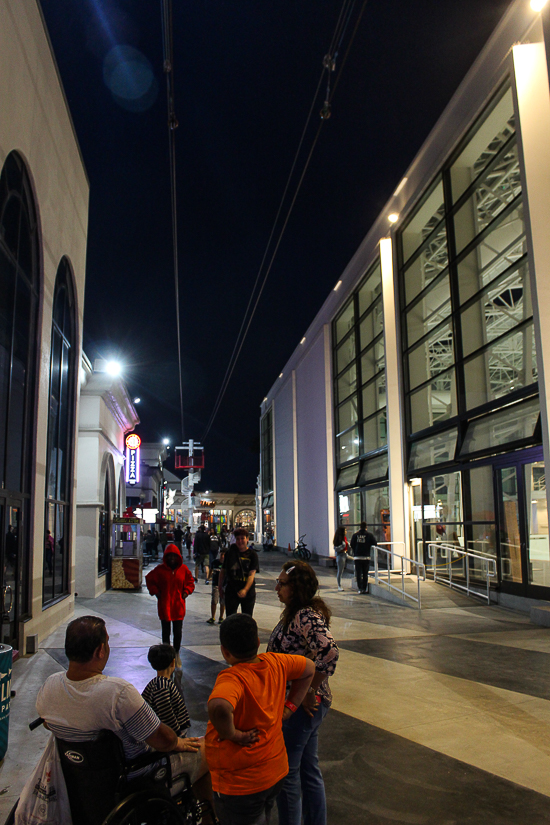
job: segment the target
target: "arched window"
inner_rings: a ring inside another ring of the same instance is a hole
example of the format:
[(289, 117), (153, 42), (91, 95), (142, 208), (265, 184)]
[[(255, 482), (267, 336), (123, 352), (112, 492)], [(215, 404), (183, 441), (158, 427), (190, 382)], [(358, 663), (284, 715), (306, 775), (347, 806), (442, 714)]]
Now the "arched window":
[(29, 505), (34, 466), (32, 425), (34, 417), (38, 337), (36, 333), (38, 300), (39, 265), (37, 219), (30, 179), (22, 158), (13, 151), (7, 157), (0, 176), (0, 593), (4, 596), (1, 608), (9, 614), (10, 633), (5, 631), (1, 641), (16, 640), (18, 621), (28, 615), (28, 589), (30, 560), (29, 539)]
[(49, 406), (45, 526), (50, 535), (46, 534), (43, 575), (43, 602), (48, 603), (68, 592), (70, 523), (72, 484), (73, 429), (75, 398), (75, 311), (71, 272), (68, 261), (63, 257), (58, 269), (54, 294), (51, 345)]

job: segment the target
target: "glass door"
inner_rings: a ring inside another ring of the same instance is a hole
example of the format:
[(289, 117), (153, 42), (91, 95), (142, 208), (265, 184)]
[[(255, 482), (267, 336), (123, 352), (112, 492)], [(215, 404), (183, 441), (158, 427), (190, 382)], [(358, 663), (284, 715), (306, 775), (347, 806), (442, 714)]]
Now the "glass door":
[(17, 647), (17, 621), (16, 621), (21, 563), (21, 507), (4, 500), (0, 504), (0, 528), (1, 532), (0, 551), (0, 592), (1, 642)]

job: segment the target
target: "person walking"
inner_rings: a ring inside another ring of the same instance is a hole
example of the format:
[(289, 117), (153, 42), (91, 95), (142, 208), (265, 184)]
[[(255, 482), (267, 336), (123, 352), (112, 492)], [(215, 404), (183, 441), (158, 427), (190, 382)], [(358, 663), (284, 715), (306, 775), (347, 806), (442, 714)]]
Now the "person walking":
[(195, 586), (192, 574), (182, 560), (181, 553), (175, 544), (171, 543), (166, 546), (162, 564), (157, 565), (146, 577), (146, 585), (149, 593), (158, 599), (158, 616), (161, 622), (163, 644), (170, 644), (171, 628), (173, 632), (173, 646), (176, 652), (176, 666), (181, 668), (181, 660), (179, 654), (182, 636), (182, 626), (186, 611), (186, 599), (194, 591)]
[(190, 526), (187, 525), (184, 537), (185, 544), (187, 551), (187, 559), (190, 560), (192, 556), (191, 555), (191, 551), (193, 543), (193, 539)]
[(213, 564), (218, 557), (220, 549), (220, 542), (219, 538), (214, 529), (211, 528), (209, 538), (210, 543), (209, 548), (209, 575), (208, 575), (205, 583), (210, 583), (210, 579), (212, 574), (212, 570)]
[(248, 547), (248, 531), (243, 528), (236, 528), (234, 532), (235, 544), (229, 546), (220, 573), (219, 587), (225, 587), (225, 595), (226, 615), (229, 616), (237, 612), (239, 605), (241, 606), (241, 612), (252, 616), (255, 603), (255, 576), (259, 569), (258, 555), (255, 549)]
[(205, 529), (204, 524), (201, 524), (195, 535), (194, 544), (195, 566), (195, 582), (198, 582), (200, 569), (201, 570), (205, 571), (205, 580), (209, 579), (208, 570), (208, 564), (210, 548), (210, 538)]
[(173, 530), (174, 542), (182, 554), (182, 544), (184, 536), (183, 531), (179, 525), (176, 525), (175, 529)]
[(332, 702), (329, 679), (335, 671), (339, 655), (338, 647), (329, 629), (331, 616), (330, 608), (318, 594), (319, 584), (313, 568), (305, 562), (297, 560), (285, 562), (276, 583), (276, 592), (284, 608), (280, 620), (272, 632), (267, 647), (267, 652), (301, 655), (313, 661), (316, 669), (309, 688), (299, 707), (283, 723), (283, 732), (289, 763), (289, 771), (277, 800), (280, 825), (300, 825), (303, 816), (304, 825), (326, 825), (327, 819), (325, 789), (318, 759), (318, 732)]
[(370, 558), (371, 548), (377, 545), (376, 539), (374, 535), (366, 530), (367, 524), (363, 520), (360, 524), (360, 530), (352, 535), (350, 546), (354, 558), (356, 579), (359, 593), (364, 594), (368, 593), (369, 588), (368, 579), (370, 564)]
[(337, 573), (337, 583), (339, 591), (343, 591), (342, 580), (342, 576), (344, 572), (347, 558), (347, 549), (348, 545), (345, 533), (345, 527), (339, 526), (336, 531), (333, 540), (333, 545), (336, 557)]
[(159, 537), (159, 542), (161, 546), (161, 551), (164, 557), (164, 552), (168, 543), (168, 537), (165, 525), (161, 530)]

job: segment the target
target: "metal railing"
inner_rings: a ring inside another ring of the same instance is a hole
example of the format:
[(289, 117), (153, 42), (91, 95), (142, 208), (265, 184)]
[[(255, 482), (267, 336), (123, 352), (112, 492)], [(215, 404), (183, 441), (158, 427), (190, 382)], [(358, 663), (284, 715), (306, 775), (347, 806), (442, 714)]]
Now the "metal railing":
[[(433, 567), (427, 567), (428, 572), (433, 572), (434, 582), (445, 584), (451, 588), (466, 592), (468, 596), (475, 596), (486, 600), (490, 605), (490, 581), (497, 576), (496, 558), (484, 554), (468, 551), (458, 546), (439, 542), (429, 542), (427, 546), (428, 556), (433, 562)], [(471, 559), (477, 567), (482, 579), (485, 578), (486, 592), (472, 588), (470, 580), (470, 563)], [(453, 563), (460, 562), (460, 574), (466, 581), (465, 585), (453, 579)], [(444, 568), (447, 568), (447, 577), (437, 572)], [(437, 564), (437, 556), (444, 560), (444, 564)]]
[[(421, 600), (420, 581), (426, 581), (426, 568), (424, 564), (415, 560), (395, 552), (393, 546), (399, 545), (405, 548), (404, 542), (382, 542), (372, 548), (374, 560), (374, 575), (375, 583), (387, 586), (390, 590), (395, 591), (400, 594), (404, 601), (407, 597), (418, 604), (418, 610), (421, 610)], [(405, 591), (405, 575), (411, 575), (413, 565), (416, 571), (417, 581), (417, 597)], [(378, 551), (386, 553), (387, 563), (387, 580), (380, 575), (378, 564)], [(391, 582), (391, 574), (401, 576), (401, 588)], [(396, 560), (399, 560), (400, 566), (400, 570), (393, 570)], [(391, 549), (385, 549), (387, 545)]]

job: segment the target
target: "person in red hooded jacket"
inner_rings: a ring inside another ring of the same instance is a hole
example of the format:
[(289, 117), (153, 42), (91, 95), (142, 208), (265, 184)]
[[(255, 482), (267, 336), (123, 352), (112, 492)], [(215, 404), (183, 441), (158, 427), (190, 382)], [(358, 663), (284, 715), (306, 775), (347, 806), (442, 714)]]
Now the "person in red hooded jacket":
[(158, 598), (158, 615), (161, 622), (162, 634), (162, 643), (170, 644), (171, 624), (173, 629), (173, 646), (176, 652), (176, 666), (181, 668), (181, 660), (179, 654), (182, 636), (182, 626), (186, 610), (185, 600), (195, 589), (194, 577), (182, 560), (181, 552), (175, 544), (171, 543), (167, 545), (163, 555), (163, 562), (146, 575), (146, 585), (150, 594)]

